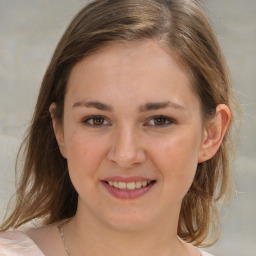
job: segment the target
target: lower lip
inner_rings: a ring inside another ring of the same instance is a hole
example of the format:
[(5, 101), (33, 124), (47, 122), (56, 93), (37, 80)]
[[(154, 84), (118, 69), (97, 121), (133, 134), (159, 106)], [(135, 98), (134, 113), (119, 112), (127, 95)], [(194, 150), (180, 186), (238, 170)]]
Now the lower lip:
[(103, 185), (107, 190), (110, 194), (117, 198), (124, 199), (133, 199), (138, 198), (144, 195), (149, 192), (156, 183), (157, 182), (152, 182), (152, 183), (145, 187), (137, 188), (139, 189), (129, 190), (119, 189), (109, 185), (105, 182), (102, 182)]

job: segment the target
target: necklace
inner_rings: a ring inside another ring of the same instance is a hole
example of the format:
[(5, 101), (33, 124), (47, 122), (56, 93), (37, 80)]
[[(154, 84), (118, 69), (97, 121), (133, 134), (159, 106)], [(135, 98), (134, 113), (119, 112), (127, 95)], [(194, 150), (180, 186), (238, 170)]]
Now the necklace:
[(63, 228), (64, 224), (66, 224), (69, 220), (69, 219), (65, 221), (58, 225), (57, 224), (58, 231), (60, 235), (63, 245), (67, 255), (70, 256), (72, 255), (70, 254), (66, 245), (63, 232)]

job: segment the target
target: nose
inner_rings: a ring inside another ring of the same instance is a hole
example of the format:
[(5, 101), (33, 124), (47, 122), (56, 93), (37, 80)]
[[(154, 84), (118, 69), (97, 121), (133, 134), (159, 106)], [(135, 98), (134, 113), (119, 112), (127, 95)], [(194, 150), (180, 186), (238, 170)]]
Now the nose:
[(111, 147), (108, 153), (108, 160), (115, 163), (116, 164), (120, 167), (126, 169), (133, 168), (145, 162), (146, 158), (146, 153), (142, 146), (142, 142), (138, 132), (135, 131), (135, 129), (127, 128), (128, 127), (121, 129), (120, 128), (118, 132), (116, 132), (112, 139), (112, 142)]

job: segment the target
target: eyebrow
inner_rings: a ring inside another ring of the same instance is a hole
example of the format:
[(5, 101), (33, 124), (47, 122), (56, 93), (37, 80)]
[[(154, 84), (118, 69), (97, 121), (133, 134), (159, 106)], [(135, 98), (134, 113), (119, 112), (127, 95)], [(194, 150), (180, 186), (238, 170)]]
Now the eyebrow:
[(88, 102), (84, 101), (79, 101), (81, 102), (78, 102), (74, 104), (73, 103), (73, 108), (76, 107), (81, 107), (94, 108), (105, 111), (109, 111), (112, 112), (113, 110), (113, 108), (109, 105), (96, 101), (92, 101)]
[(176, 109), (185, 110), (187, 109), (183, 106), (176, 103), (169, 101), (165, 101), (167, 102), (151, 102), (147, 103), (144, 105), (140, 106), (140, 109), (139, 107), (140, 112), (142, 112), (154, 110), (163, 109), (169, 107), (175, 108)]
[[(178, 104), (171, 101), (168, 101), (164, 102), (150, 102), (140, 106), (139, 108), (139, 112), (143, 112), (147, 111), (163, 109), (169, 107), (175, 108), (176, 109), (185, 110), (187, 109), (183, 106)], [(97, 109), (99, 110), (113, 112), (113, 107), (107, 104), (101, 102), (95, 101), (88, 101), (90, 102), (84, 101), (80, 101), (73, 104), (73, 108), (78, 107), (96, 108)]]

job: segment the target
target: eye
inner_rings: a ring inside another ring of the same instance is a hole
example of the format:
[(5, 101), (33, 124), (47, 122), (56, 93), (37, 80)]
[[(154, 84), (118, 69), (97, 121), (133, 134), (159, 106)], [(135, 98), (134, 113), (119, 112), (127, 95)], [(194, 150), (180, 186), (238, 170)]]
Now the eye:
[(91, 116), (86, 118), (83, 121), (84, 124), (88, 126), (92, 126), (97, 127), (109, 125), (111, 124), (102, 116)]
[(171, 125), (172, 124), (176, 122), (171, 118), (165, 116), (159, 115), (161, 116), (155, 116), (150, 119), (146, 124), (146, 125), (153, 126), (163, 127)]

